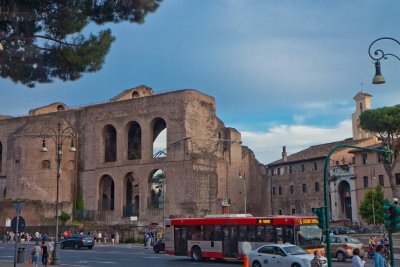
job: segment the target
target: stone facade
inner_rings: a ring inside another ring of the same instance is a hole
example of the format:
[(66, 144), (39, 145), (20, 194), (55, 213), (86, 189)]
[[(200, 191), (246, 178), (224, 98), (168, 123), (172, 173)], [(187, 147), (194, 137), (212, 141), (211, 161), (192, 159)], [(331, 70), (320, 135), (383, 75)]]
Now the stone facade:
[[(155, 94), (147, 86), (140, 86), (123, 92), (106, 103), (78, 108), (70, 108), (62, 103), (55, 103), (45, 107), (31, 110), (29, 116), (10, 118), (6, 117), (0, 120), (0, 190), (3, 201), (19, 198), (51, 203), (55, 203), (56, 176), (55, 147), (51, 140), (47, 141), (48, 153), (40, 153), (41, 145), (40, 132), (47, 127), (56, 128), (59, 122), (63, 128), (73, 127), (78, 133), (75, 143), (78, 152), (70, 152), (68, 148), (70, 144), (68, 139), (63, 143), (60, 185), (60, 200), (68, 212), (72, 212), (77, 195), (82, 193), (84, 200), (84, 214), (90, 214), (90, 218), (107, 223), (122, 223), (131, 219), (138, 220), (138, 224), (162, 223), (163, 218), (182, 217), (197, 217), (222, 212), (222, 199), (229, 199), (228, 212), (233, 213), (244, 212), (244, 197), (247, 197), (247, 212), (257, 215), (265, 214), (267, 203), (259, 202), (260, 197), (265, 200), (266, 175), (264, 166), (258, 162), (250, 149), (241, 145), (241, 135), (236, 129), (226, 127), (216, 115), (215, 99), (192, 89)], [(165, 148), (157, 152), (155, 142), (163, 137)], [(7, 214), (1, 213), (0, 221), (13, 216), (10, 210)]]

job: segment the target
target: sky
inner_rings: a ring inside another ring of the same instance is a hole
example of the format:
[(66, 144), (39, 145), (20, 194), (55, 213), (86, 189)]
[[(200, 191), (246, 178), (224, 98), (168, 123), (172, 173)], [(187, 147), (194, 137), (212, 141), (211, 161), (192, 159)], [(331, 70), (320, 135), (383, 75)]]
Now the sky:
[[(245, 1), (225, 0), (165, 0), (154, 14), (149, 14), (142, 25), (128, 23), (110, 24), (100, 27), (89, 25), (87, 31), (96, 31), (110, 27), (116, 40), (113, 44), (102, 69), (98, 72), (84, 75), (82, 79), (72, 82), (55, 81), (49, 84), (40, 84), (31, 89), (6, 79), (0, 79), (0, 114), (18, 116), (27, 114), (30, 109), (60, 101), (70, 106), (81, 106), (108, 100), (123, 90), (145, 84), (158, 93), (172, 90), (193, 88), (214, 97), (217, 105), (217, 116), (229, 127), (233, 127), (241, 131), (243, 144), (252, 149), (261, 163), (267, 164), (281, 157), (282, 146), (287, 146), (288, 155), (313, 145), (352, 137), (351, 116), (355, 109), (353, 98), (361, 89), (373, 95), (372, 108), (400, 104), (400, 75), (396, 75), (400, 69), (400, 62), (393, 58), (389, 58), (381, 63), (386, 82), (382, 85), (371, 85), (375, 67), (368, 55), (368, 48), (374, 39), (386, 36), (400, 39), (400, 33), (397, 29), (400, 24), (400, 1), (356, 1), (276, 1), (254, 0)], [(400, 55), (400, 45), (387, 41), (381, 41), (374, 47), (382, 49), (386, 52)]]

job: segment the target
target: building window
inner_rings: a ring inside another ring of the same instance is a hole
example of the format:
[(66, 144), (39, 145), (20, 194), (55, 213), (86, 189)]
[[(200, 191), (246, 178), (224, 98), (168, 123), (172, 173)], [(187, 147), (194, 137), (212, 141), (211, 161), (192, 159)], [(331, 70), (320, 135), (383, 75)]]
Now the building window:
[(278, 168), (277, 170), (277, 174), (280, 175), (281, 175), (281, 168)]
[(302, 170), (303, 173), (305, 171), (305, 167), (303, 163), (301, 166)]
[(363, 179), (364, 188), (368, 188), (368, 176), (364, 176)]
[(296, 211), (293, 207), (292, 209), (292, 215), (295, 215), (296, 213)]
[(355, 164), (355, 157), (353, 155), (352, 160), (352, 164)]
[(378, 163), (380, 163), (384, 162), (384, 154), (380, 153), (378, 153)]
[(305, 192), (306, 194), (307, 190), (306, 184), (302, 184), (302, 190), (304, 194)]
[(275, 188), (274, 186), (272, 189), (272, 194), (275, 195), (276, 195)]
[(362, 157), (362, 164), (365, 165), (368, 163), (368, 155), (367, 154), (363, 154)]
[(382, 175), (380, 175), (378, 176), (379, 180), (379, 184), (380, 186), (384, 186), (384, 176)]
[(279, 215), (282, 215), (283, 214), (283, 210), (281, 209), (279, 209)]
[(293, 194), (294, 192), (294, 186), (292, 185), (290, 185), (290, 193)]
[(291, 175), (292, 171), (292, 166), (289, 166), (289, 172)]
[(317, 162), (314, 162), (314, 170), (317, 170)]
[(315, 182), (315, 192), (319, 192), (319, 182)]
[(282, 187), (277, 188), (279, 189), (279, 195), (282, 195)]
[(50, 169), (50, 161), (48, 160), (43, 160), (42, 163), (42, 169)]
[(274, 169), (271, 169), (270, 172), (271, 176), (274, 176)]
[(400, 173), (396, 173), (395, 175), (396, 181), (396, 185), (400, 185)]

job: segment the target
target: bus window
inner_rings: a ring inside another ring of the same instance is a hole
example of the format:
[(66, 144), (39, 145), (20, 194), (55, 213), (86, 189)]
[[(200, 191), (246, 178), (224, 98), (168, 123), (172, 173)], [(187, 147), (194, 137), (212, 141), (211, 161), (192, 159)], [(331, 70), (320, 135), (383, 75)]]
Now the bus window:
[(298, 227), (297, 240), (299, 246), (310, 247), (320, 246), (321, 244), (322, 236), (322, 232), (320, 228), (316, 225), (302, 225)]
[(283, 243), (283, 232), (282, 227), (277, 227), (275, 228), (276, 232), (276, 243), (281, 244)]
[(276, 242), (275, 231), (273, 226), (266, 226), (265, 229), (265, 242), (270, 242), (274, 243)]
[(257, 232), (256, 241), (259, 242), (264, 242), (265, 240), (265, 226), (259, 225), (257, 228)]
[(257, 232), (257, 225), (248, 225), (247, 228), (247, 241), (252, 242), (258, 241), (256, 240)]
[(289, 243), (294, 244), (294, 233), (293, 226), (287, 226), (283, 228), (284, 236), (283, 234), (283, 239), (284, 243)]
[(248, 241), (247, 234), (247, 226), (245, 225), (239, 225), (238, 230), (238, 240), (241, 241)]
[(212, 225), (205, 225), (207, 226), (203, 226), (204, 239), (202, 240), (209, 241), (214, 241), (215, 239), (215, 227)]
[(222, 232), (221, 225), (215, 225), (215, 241), (222, 241)]
[(201, 240), (201, 239), (203, 235), (203, 226), (199, 225), (195, 226), (192, 226), (188, 227), (188, 240)]

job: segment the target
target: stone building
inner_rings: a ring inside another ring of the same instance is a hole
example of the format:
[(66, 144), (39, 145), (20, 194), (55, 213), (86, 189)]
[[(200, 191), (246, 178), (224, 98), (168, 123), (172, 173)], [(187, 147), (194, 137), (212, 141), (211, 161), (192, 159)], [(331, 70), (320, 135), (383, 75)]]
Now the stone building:
[[(56, 187), (56, 168), (54, 143), (50, 139), (45, 143), (48, 153), (40, 152), (43, 144), (39, 134), (47, 127), (56, 128), (59, 123), (62, 129), (71, 127), (78, 133), (75, 140), (76, 152), (69, 151), (69, 140), (65, 140), (62, 150), (60, 189), (60, 201), (63, 211), (72, 212), (77, 195), (82, 193), (84, 200), (84, 210), (80, 211), (82, 216), (106, 223), (122, 223), (135, 219), (140, 226), (152, 223), (162, 223), (163, 218), (181, 217), (197, 217), (220, 212), (244, 213), (245, 197), (247, 201), (246, 211), (257, 215), (265, 214), (267, 203), (258, 201), (265, 198), (266, 175), (264, 166), (258, 162), (250, 149), (241, 145), (241, 134), (236, 130), (225, 126), (216, 115), (216, 104), (213, 98), (192, 89), (156, 94), (145, 85), (122, 92), (108, 102), (77, 108), (71, 108), (61, 102), (31, 110), (28, 116), (18, 117), (0, 117), (0, 191), (2, 200), (0, 204), (0, 222), (15, 215), (10, 204), (11, 199), (26, 199), (43, 218), (29, 214), (30, 209), (24, 209), (27, 224), (47, 224), (53, 219)], [(164, 147), (158, 150), (157, 143), (161, 140)]]
[[(311, 209), (315, 207), (320, 207), (324, 206), (323, 186), (324, 168), (325, 161), (328, 154), (333, 147), (344, 144), (348, 145), (364, 147), (377, 144), (377, 140), (368, 133), (362, 130), (359, 123), (359, 117), (362, 112), (371, 107), (371, 95), (361, 91), (354, 98), (356, 109), (352, 117), (353, 133), (353, 138), (349, 138), (341, 141), (312, 146), (304, 150), (288, 156), (286, 151), (286, 147), (283, 147), (282, 158), (267, 165), (269, 196), (269, 203), (271, 203), (271, 210), (267, 210), (272, 214), (311, 214)], [(354, 155), (354, 150), (351, 148), (345, 148), (335, 151), (331, 156), (329, 164), (329, 183), (328, 187), (330, 214), (332, 220), (349, 220), (355, 222), (359, 222), (358, 209), (358, 204), (360, 200), (360, 194), (358, 190), (360, 183), (360, 179), (355, 170), (358, 166), (356, 163), (358, 159)]]

